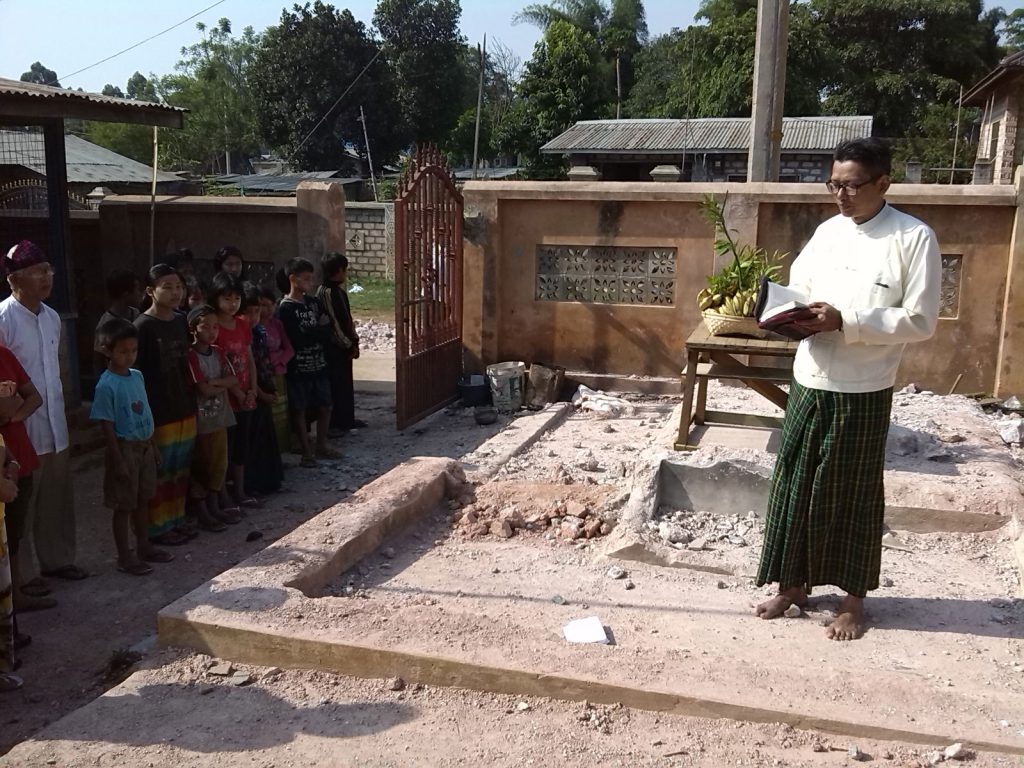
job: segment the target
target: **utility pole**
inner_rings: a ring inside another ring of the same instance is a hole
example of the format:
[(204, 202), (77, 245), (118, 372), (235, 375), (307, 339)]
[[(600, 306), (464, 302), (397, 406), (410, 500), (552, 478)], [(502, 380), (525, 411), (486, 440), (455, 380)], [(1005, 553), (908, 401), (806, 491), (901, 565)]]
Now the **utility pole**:
[(616, 120), (621, 119), (622, 84), (621, 73), (621, 54), (617, 52), (615, 61), (616, 75), (617, 96), (616, 107)]
[(957, 162), (957, 156), (959, 141), (960, 124), (961, 116), (963, 93), (963, 86), (961, 83), (960, 88), (960, 97), (958, 101), (958, 105), (954, 145), (951, 166), (949, 183), (953, 185)]
[(478, 98), (474, 144), (473, 157), (472, 179), (476, 180), (477, 176), (479, 145), (482, 111), (486, 54), (486, 33), (483, 38), (483, 47), (478, 46), (479, 62), (480, 72), (478, 94)]
[(751, 126), (751, 143), (748, 161), (748, 181), (777, 181), (779, 176), (782, 134), (782, 123), (786, 76), (786, 62), (788, 46), (789, 0), (758, 0), (758, 7)]
[(369, 173), (375, 202), (379, 200), (372, 163), (372, 158), (370, 148), (364, 110), (361, 104), (359, 120), (362, 124), (364, 135), (364, 142), (366, 147)]

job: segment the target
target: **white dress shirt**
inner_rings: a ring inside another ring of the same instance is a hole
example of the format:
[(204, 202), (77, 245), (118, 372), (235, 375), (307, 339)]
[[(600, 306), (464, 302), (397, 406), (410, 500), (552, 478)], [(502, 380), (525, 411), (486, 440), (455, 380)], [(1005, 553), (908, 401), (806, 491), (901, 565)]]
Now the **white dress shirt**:
[(28, 309), (11, 296), (0, 303), (0, 343), (12, 351), (25, 370), (42, 397), (43, 403), (25, 422), (29, 437), (38, 455), (58, 453), (68, 448), (69, 443), (59, 358), (61, 323), (58, 313), (44, 303), (37, 314)]
[(941, 257), (936, 237), (928, 225), (886, 204), (876, 216), (861, 225), (840, 214), (821, 224), (792, 266), (790, 285), (801, 290), (813, 301), (827, 302), (841, 311), (843, 324), (840, 331), (817, 334), (801, 341), (794, 363), (794, 379), (805, 387), (847, 393), (872, 392), (893, 386), (904, 347), (908, 343), (929, 339), (936, 329), (940, 301)]

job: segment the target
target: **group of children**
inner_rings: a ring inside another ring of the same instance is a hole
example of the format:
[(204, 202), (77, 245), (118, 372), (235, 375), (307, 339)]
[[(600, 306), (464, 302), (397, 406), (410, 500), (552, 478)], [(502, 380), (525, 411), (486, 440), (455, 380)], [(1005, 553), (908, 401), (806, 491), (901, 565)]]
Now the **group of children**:
[[(112, 509), (119, 570), (135, 575), (152, 573), (152, 564), (174, 559), (163, 547), (184, 544), (201, 530), (220, 531), (242, 519), (244, 507), (259, 506), (258, 496), (279, 491), (284, 477), (280, 450), (296, 439), (304, 467), (316, 466), (318, 458), (338, 459), (327, 438), (366, 424), (355, 419), (352, 392), (352, 360), (359, 356), (358, 340), (344, 288), (348, 264), (344, 254), (330, 254), (322, 260), (323, 284), (314, 292), (314, 264), (302, 258), (291, 259), (276, 275), (281, 301), (269, 286), (256, 286), (244, 280), (244, 258), (230, 246), (218, 252), (215, 275), (205, 291), (198, 287), (190, 260), (178, 254), (149, 269), (141, 313), (131, 305), (138, 285), (125, 275), (112, 275), (109, 284), (113, 304), (98, 324), (95, 348), (106, 364), (95, 388), (91, 417), (101, 425), (106, 439), (105, 505)], [(310, 420), (316, 420), (315, 446), (309, 435)]]

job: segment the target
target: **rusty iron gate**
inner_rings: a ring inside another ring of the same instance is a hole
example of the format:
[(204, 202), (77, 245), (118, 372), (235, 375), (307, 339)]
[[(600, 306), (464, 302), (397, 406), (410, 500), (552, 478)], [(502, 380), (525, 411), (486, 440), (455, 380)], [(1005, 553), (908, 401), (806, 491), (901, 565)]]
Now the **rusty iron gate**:
[(462, 371), (462, 274), (463, 200), (437, 148), (429, 145), (419, 147), (401, 183), (395, 203), (395, 262), (397, 427), (402, 430), (455, 400)]

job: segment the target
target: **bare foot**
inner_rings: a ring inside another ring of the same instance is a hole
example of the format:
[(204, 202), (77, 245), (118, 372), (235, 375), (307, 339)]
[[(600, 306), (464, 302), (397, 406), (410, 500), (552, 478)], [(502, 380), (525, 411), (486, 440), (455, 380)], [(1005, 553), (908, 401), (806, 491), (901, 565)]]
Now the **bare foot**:
[(866, 623), (863, 598), (847, 596), (840, 605), (838, 616), (827, 626), (826, 635), (829, 639), (840, 641), (846, 641), (858, 639), (863, 636)]
[(807, 605), (808, 599), (807, 593), (803, 587), (794, 587), (781, 592), (773, 598), (758, 605), (755, 612), (759, 618), (767, 620), (777, 618), (783, 615), (785, 610), (794, 604), (803, 607)]

